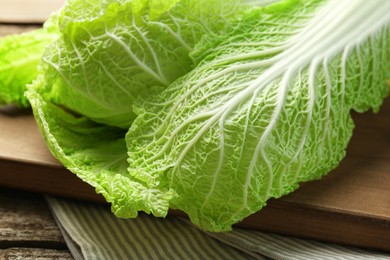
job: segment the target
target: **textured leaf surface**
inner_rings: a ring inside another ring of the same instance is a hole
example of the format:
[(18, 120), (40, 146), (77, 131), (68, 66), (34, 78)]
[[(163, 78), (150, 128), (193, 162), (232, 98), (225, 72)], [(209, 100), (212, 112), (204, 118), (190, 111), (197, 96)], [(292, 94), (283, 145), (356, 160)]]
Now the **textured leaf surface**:
[(372, 108), (377, 110), (388, 91), (385, 80), (390, 78), (390, 1), (329, 1), (285, 1), (267, 8), (254, 10), (217, 40), (203, 42), (208, 48), (200, 47), (196, 57), (203, 57), (203, 61), (187, 75), (174, 83), (161, 94), (140, 102), (135, 111), (140, 114), (126, 136), (129, 156), (129, 174), (152, 189), (158, 189), (162, 192), (173, 191), (177, 194), (170, 202), (171, 206), (185, 211), (194, 223), (207, 230), (218, 231), (231, 229), (231, 225), (262, 208), (270, 197), (279, 197), (296, 189), (299, 182), (316, 179), (333, 169), (345, 155), (345, 149), (352, 133), (353, 123), (349, 113), (351, 109), (362, 111)]
[(168, 202), (172, 197), (171, 192), (164, 193), (158, 192), (153, 192), (153, 190), (145, 188), (139, 181), (133, 180), (127, 173), (127, 169), (128, 165), (127, 161), (126, 146), (124, 138), (125, 132), (120, 129), (108, 126), (100, 125), (84, 117), (75, 116), (62, 108), (54, 105), (45, 101), (43, 97), (32, 89), (30, 89), (27, 94), (29, 99), (39, 126), (50, 149), (56, 158), (57, 158), (71, 171), (77, 174), (79, 178), (96, 188), (96, 191), (104, 196), (108, 202), (112, 202), (114, 210), (118, 216), (136, 217), (138, 212), (142, 210), (147, 212), (151, 212), (156, 216), (164, 217), (169, 206)]
[(40, 61), (46, 47), (48, 45), (55, 40), (55, 34), (47, 32), (47, 29), (39, 29), (34, 31), (25, 33), (18, 35), (10, 35), (0, 40), (0, 104), (16, 104), (23, 107), (28, 106), (28, 101), (24, 94), (27, 84), (31, 83), (37, 74), (37, 67)]
[(167, 1), (161, 6), (158, 1), (76, 1), (69, 1), (59, 16), (58, 26), (60, 38), (49, 47), (43, 58), (39, 73), (33, 84), (29, 86), (27, 93), (40, 128), (51, 151), (66, 167), (95, 188), (113, 205), (113, 210), (118, 216), (135, 217), (140, 209), (158, 216), (166, 216), (170, 201), (175, 195), (172, 191), (163, 192), (152, 189), (128, 175), (127, 152), (123, 127), (130, 124), (133, 118), (132, 103), (138, 95), (147, 96), (162, 89), (164, 85), (191, 69), (192, 63), (189, 52), (204, 34), (214, 34), (226, 24), (225, 18), (236, 16), (231, 12), (239, 7), (237, 1), (208, 1), (207, 5), (202, 1)]
[(61, 12), (59, 21), (60, 39), (49, 48), (43, 59), (41, 73), (45, 77), (35, 82), (36, 88), (41, 88), (40, 93), (46, 93), (46, 99), (56, 104), (64, 106), (97, 122), (124, 128), (128, 128), (135, 116), (132, 110), (132, 104), (138, 96), (146, 96), (159, 92), (180, 76), (191, 70), (193, 63), (188, 54), (204, 34), (214, 35), (223, 29), (228, 20), (235, 16), (239, 8), (239, 1), (224, 1), (220, 0), (202, 1), (146, 1), (142, 0), (134, 1), (100, 1), (96, 0), (82, 1), (77, 0), (69, 2)]

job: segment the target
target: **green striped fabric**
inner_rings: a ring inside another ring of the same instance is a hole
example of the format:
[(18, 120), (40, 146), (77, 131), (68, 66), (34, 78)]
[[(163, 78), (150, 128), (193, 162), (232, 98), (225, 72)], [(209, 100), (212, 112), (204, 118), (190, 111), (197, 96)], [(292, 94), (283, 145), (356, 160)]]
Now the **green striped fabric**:
[(232, 247), (226, 247), (223, 242), (216, 240), (177, 218), (169, 217), (165, 219), (158, 219), (141, 213), (136, 219), (127, 220), (116, 218), (107, 207), (81, 202), (56, 199), (51, 197), (47, 199), (54, 215), (62, 230), (71, 251), (75, 259), (248, 259), (252, 256)]
[(73, 256), (76, 260), (81, 259), (271, 259), (358, 259), (385, 259), (390, 260), (390, 255), (334, 245), (255, 231), (251, 230), (237, 229), (231, 232), (219, 233), (202, 232), (192, 225), (185, 219), (176, 217), (156, 218), (142, 213), (135, 219), (126, 220), (117, 218), (113, 215), (108, 207), (98, 204), (47, 197), (48, 203), (59, 225), (60, 229)]

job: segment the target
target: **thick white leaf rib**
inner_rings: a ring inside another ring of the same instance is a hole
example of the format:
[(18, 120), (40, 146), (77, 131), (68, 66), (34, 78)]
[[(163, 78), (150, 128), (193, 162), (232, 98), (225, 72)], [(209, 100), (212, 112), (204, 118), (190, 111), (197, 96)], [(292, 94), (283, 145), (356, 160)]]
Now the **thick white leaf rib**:
[(84, 84), (86, 91), (85, 96), (89, 96), (92, 97), (94, 96), (87, 77), (86, 78), (87, 72), (85, 64), (84, 59), (81, 54), (79, 50), (72, 40), (70, 43), (71, 44), (76, 55), (76, 59), (77, 59), (81, 67), (82, 74), (84, 75)]
[[(160, 74), (156, 72), (141, 60), (139, 58), (137, 54), (132, 51), (131, 50), (127, 44), (125, 43), (118, 37), (114, 34), (110, 33), (106, 33), (106, 35), (120, 45), (125, 52), (129, 57), (132, 60), (143, 70), (163, 85), (167, 85), (168, 83), (166, 79)], [(152, 55), (153, 57), (156, 55)]]
[[(314, 78), (317, 71), (319, 56), (333, 57), (341, 49), (332, 48), (328, 50), (327, 46), (332, 46), (339, 42), (343, 43), (348, 42), (343, 51), (341, 66), (341, 112), (344, 112), (344, 102), (346, 74), (345, 69), (347, 59), (352, 46), (356, 44), (363, 39), (365, 35), (359, 39), (362, 34), (362, 30), (366, 30), (369, 25), (371, 32), (377, 30), (390, 21), (388, 15), (386, 15), (388, 9), (383, 6), (383, 8), (378, 8), (377, 3), (372, 2), (370, 7), (360, 8), (356, 4), (356, 9), (347, 9), (351, 2), (334, 0), (317, 15), (307, 27), (302, 30), (302, 35), (298, 34), (297, 38), (301, 40), (291, 48), (286, 50), (279, 59), (281, 63), (278, 62), (261, 76), (253, 84), (230, 100), (227, 105), (222, 106), (221, 109), (231, 108), (236, 106), (238, 102), (242, 100), (248, 95), (252, 94), (254, 90), (258, 90), (263, 88), (255, 83), (260, 82), (271, 82), (275, 77), (279, 77), (277, 71), (285, 72), (279, 92), (280, 97), (277, 102), (277, 106), (271, 121), (261, 137), (251, 161), (250, 168), (247, 179), (251, 179), (253, 168), (257, 161), (258, 155), (270, 133), (274, 129), (286, 97), (288, 84), (291, 79), (291, 73), (298, 68), (308, 66), (303, 62), (311, 61), (311, 66), (309, 78), (309, 97), (308, 108), (309, 114), (306, 127), (304, 132), (306, 133), (311, 121), (311, 113), (314, 101)], [(354, 27), (353, 30), (345, 24), (344, 26), (347, 17), (354, 17), (359, 20), (371, 13), (370, 19), (362, 25)], [(332, 42), (324, 41), (325, 35), (330, 35), (334, 37), (328, 40)], [(338, 12), (331, 12), (331, 10), (348, 10), (349, 12), (342, 13)], [(373, 21), (378, 21), (377, 17), (383, 17), (375, 26), (373, 26)], [(390, 7), (390, 3), (387, 1), (387, 7)], [(224, 113), (222, 118), (227, 117)], [(313, 50), (308, 52), (304, 53), (307, 50)], [(349, 43), (354, 40), (353, 44)], [(326, 24), (331, 22), (331, 25)], [(267, 155), (263, 154), (264, 158)], [(323, 43), (322, 47), (320, 43)], [(318, 51), (323, 50), (324, 52)]]
[[(143, 32), (141, 28), (135, 23), (134, 18), (133, 19), (133, 23), (132, 21), (133, 26), (138, 34), (145, 44), (147, 48), (148, 52), (151, 56), (155, 66), (156, 70), (156, 74), (159, 75), (160, 81), (164, 86), (167, 86), (170, 82), (164, 75), (164, 73), (161, 68), (160, 61), (156, 52), (153, 48), (151, 42), (151, 38), (148, 38), (147, 35), (148, 32)], [(181, 44), (185, 44), (184, 40), (177, 36), (173, 38), (178, 40)], [(170, 27), (169, 26), (165, 24), (166, 26), (162, 28), (169, 31)], [(143, 20), (145, 24), (148, 23), (148, 21)], [(152, 25), (156, 23), (150, 22), (149, 23)], [(165, 25), (163, 23), (159, 23), (163, 25)]]
[[(159, 26), (158, 27), (162, 28), (168, 32), (172, 37), (182, 44), (183, 47), (190, 51), (192, 50), (192, 47), (188, 45), (181, 36), (180, 34), (180, 30), (179, 28), (179, 32), (175, 32), (171, 27), (166, 24), (159, 22), (155, 21), (151, 21), (150, 24), (155, 25)], [(170, 14), (171, 20), (175, 22), (177, 20), (171, 15)], [(176, 26), (180, 28), (176, 22)], [(195, 38), (195, 35), (194, 36)]]

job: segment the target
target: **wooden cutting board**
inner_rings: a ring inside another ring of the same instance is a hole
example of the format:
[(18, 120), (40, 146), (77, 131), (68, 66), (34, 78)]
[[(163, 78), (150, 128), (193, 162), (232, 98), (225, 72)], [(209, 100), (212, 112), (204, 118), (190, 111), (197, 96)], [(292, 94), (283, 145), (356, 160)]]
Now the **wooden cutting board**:
[[(302, 184), (299, 190), (280, 199), (269, 201), (267, 207), (243, 221), (237, 226), (314, 239), (390, 252), (390, 99), (387, 99), (379, 114), (353, 114), (356, 121), (356, 128), (345, 158), (338, 168), (320, 180)], [(51, 194), (60, 196), (100, 202), (104, 203), (104, 199), (89, 186), (63, 168), (59, 162), (51, 156), (40, 134), (30, 110), (20, 110), (10, 107), (0, 111), (0, 186)], [(29, 28), (23, 23), (40, 22), (55, 8), (51, 5), (40, 5), (40, 18), (28, 19), (24, 20), (21, 14), (12, 16), (12, 12), (16, 13), (21, 9), (18, 5), (29, 1), (24, 0), (12, 1), (0, 0), (0, 10), (6, 3), (8, 17), (3, 16), (4, 11), (0, 11), (0, 22), (6, 20), (7, 24), (0, 25), (0, 35), (12, 32), (19, 32)], [(56, 0), (39, 0), (50, 2)], [(176, 211), (171, 214), (181, 214)]]
[(8, 23), (16, 24), (14, 23), (24, 24), (28, 24), (41, 23), (46, 20), (49, 14), (59, 9), (65, 2), (65, 0), (0, 0), (0, 23)]

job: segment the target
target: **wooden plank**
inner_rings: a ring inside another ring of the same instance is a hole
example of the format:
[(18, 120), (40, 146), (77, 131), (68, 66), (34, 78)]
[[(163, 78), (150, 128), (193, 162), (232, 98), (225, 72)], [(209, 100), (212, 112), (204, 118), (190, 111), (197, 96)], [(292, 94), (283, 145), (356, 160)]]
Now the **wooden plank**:
[(0, 149), (0, 184), (4, 187), (17, 188), (29, 191), (38, 192), (43, 192), (62, 196), (103, 202), (104, 200), (101, 196), (96, 194), (93, 188), (85, 183), (80, 181), (76, 176), (65, 169), (51, 154), (47, 148), (34, 119), (29, 109), (20, 110), (14, 107), (8, 107), (0, 109), (0, 146), (7, 149)]
[(9, 159), (17, 156), (18, 160), (22, 162), (50, 166), (56, 168), (60, 168), (61, 164), (50, 154), (42, 137), (39, 130), (36, 125), (34, 117), (32, 117), (31, 110), (27, 109), (20, 110), (15, 107), (10, 106), (6, 107), (0, 108), (1, 116), (1, 120), (0, 130), (3, 136), (0, 140), (0, 146), (7, 149), (0, 149), (0, 159)]
[(96, 194), (93, 188), (79, 179), (72, 173), (71, 173), (62, 167), (53, 167), (43, 164), (39, 164), (11, 161), (8, 159), (0, 158), (0, 186), (4, 187), (22, 189), (28, 191), (44, 193), (71, 198), (75, 198), (99, 202), (103, 202), (105, 201), (100, 195)]
[(243, 222), (238, 224), (239, 227), (271, 232), (280, 234), (312, 239), (345, 245), (377, 250), (386, 252), (390, 252), (390, 222), (386, 220), (380, 219), (375, 216), (361, 216), (360, 212), (355, 213), (346, 211), (342, 212), (333, 211), (328, 208), (320, 208), (316, 206), (308, 206), (301, 203), (294, 203), (281, 199), (279, 200), (271, 200), (268, 205), (259, 212), (246, 218)]
[(0, 37), (2, 37), (11, 34), (16, 34), (25, 32), (33, 30), (43, 26), (31, 25), (26, 26), (10, 25), (1, 25), (0, 23)]
[(0, 194), (0, 248), (23, 247), (29, 247), (62, 249), (66, 249), (65, 242), (56, 223), (51, 214), (49, 209), (42, 196), (13, 190), (1, 189)]
[(0, 0), (0, 23), (41, 23), (47, 19), (51, 13), (61, 8), (64, 4), (66, 0)]
[(73, 259), (73, 258), (68, 250), (55, 250), (51, 249), (33, 248), (9, 248), (11, 249), (6, 249), (0, 250), (0, 259), (32, 259), (47, 260), (58, 259), (65, 260), (69, 260)]

